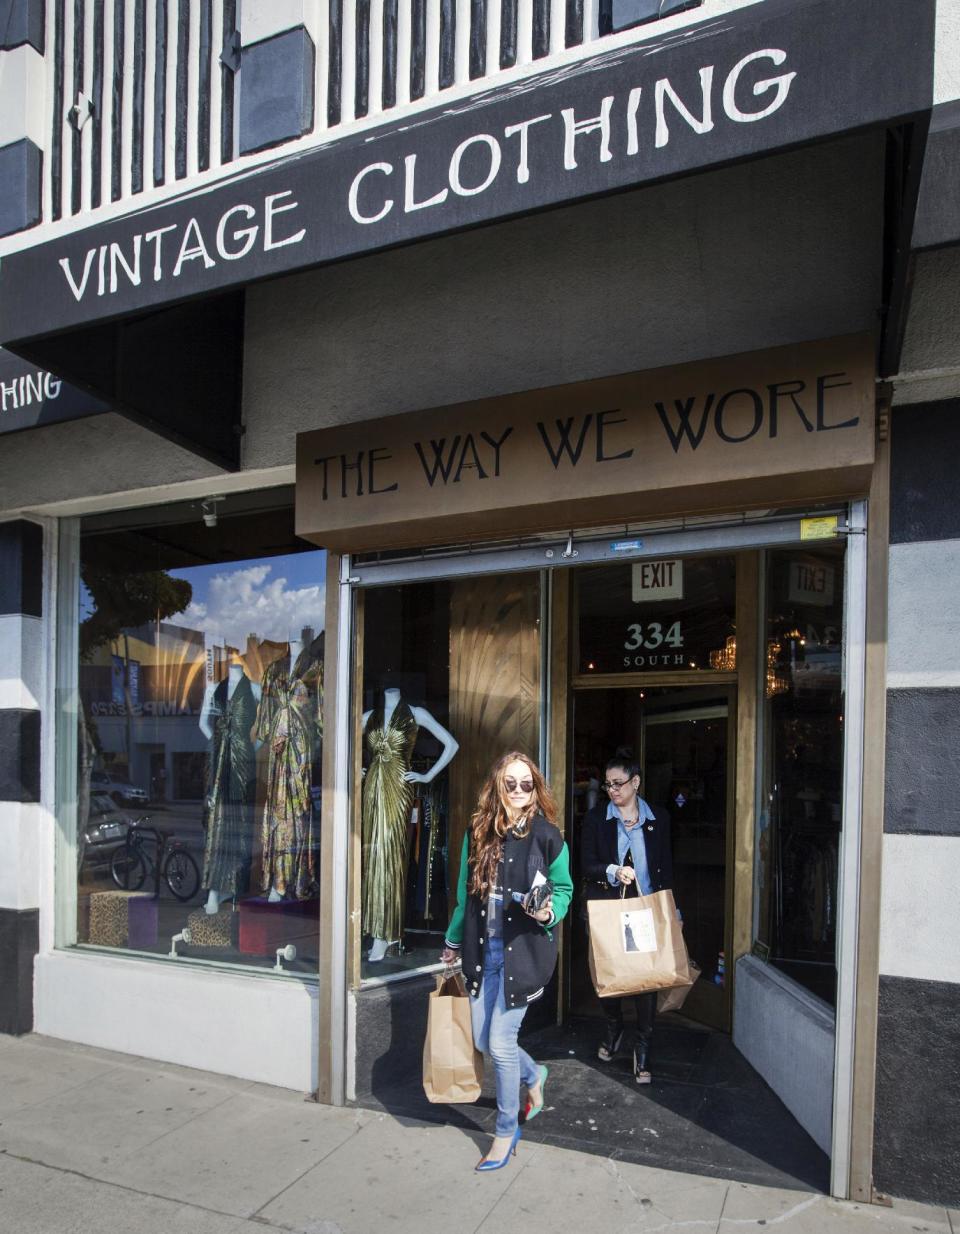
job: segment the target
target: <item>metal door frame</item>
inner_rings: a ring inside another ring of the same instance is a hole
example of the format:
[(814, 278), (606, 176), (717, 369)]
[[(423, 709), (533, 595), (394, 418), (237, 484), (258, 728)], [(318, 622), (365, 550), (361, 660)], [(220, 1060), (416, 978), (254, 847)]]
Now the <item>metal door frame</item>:
[[(513, 540), (489, 545), (470, 545), (370, 560), (342, 556), (339, 586), (337, 724), (338, 755), (350, 748), (348, 666), (352, 664), (356, 632), (349, 617), (355, 589), (505, 571), (548, 571), (560, 567), (781, 547), (804, 543), (802, 512), (789, 515), (740, 515), (725, 519), (678, 519), (656, 528), (621, 526), (607, 531)], [(846, 1198), (850, 1185), (853, 1084), (857, 1003), (857, 935), (860, 899), (860, 862), (866, 633), (866, 501), (856, 501), (817, 512), (838, 515), (837, 535), (849, 540), (845, 554), (844, 689), (845, 693), (843, 823), (838, 881), (837, 1006), (836, 1010), (833, 1129), (831, 1160), (831, 1194)], [(349, 845), (351, 775), (349, 758), (337, 759), (335, 794), (336, 851), (345, 856)], [(333, 1001), (334, 1090), (342, 1093), (350, 1063), (340, 1052), (346, 1044), (348, 1010), (345, 999)], [(346, 912), (348, 899), (345, 867), (334, 900)], [(346, 933), (336, 940), (344, 954), (334, 971), (346, 976)], [(546, 622), (542, 638), (549, 641), (551, 624)]]

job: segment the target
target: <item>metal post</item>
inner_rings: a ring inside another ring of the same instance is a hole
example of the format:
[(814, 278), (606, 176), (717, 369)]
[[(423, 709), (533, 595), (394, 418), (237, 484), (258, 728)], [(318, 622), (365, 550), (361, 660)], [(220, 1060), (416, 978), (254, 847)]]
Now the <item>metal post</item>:
[(837, 935), (837, 984), (831, 1176), (830, 1193), (837, 1198), (849, 1199), (856, 1007), (862, 811), (867, 572), (866, 502), (851, 502), (848, 526), (848, 540), (845, 560), (843, 702), (844, 747), (842, 828), (839, 853)]
[(328, 570), (337, 572), (334, 579), (328, 578), (326, 610), (328, 685), (332, 706), (325, 708), (323, 850), (319, 992), (318, 1099), (326, 1104), (344, 1105), (347, 1099), (348, 1042), (347, 975), (348, 852), (349, 848), (352, 739), (350, 721), (352, 642), (352, 605), (349, 556), (328, 555)]

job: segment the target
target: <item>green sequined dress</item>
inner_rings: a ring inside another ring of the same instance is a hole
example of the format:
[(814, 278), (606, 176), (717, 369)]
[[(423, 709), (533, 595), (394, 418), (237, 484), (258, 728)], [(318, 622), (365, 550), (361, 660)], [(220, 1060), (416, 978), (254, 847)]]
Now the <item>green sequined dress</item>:
[(412, 787), (403, 777), (410, 769), (418, 728), (410, 706), (400, 700), (385, 725), (383, 704), (372, 711), (364, 727), (363, 742), (366, 769), (362, 798), (362, 931), (376, 938), (392, 941), (400, 938), (402, 933), (407, 853), (408, 823), (414, 795)]
[(222, 680), (215, 689), (212, 701), (213, 732), (210, 761), (211, 775), (208, 796), (209, 808), (205, 844), (202, 886), (216, 891), (225, 896), (241, 894), (247, 890), (253, 831), (253, 815), (256, 781), (256, 763), (251, 734), (257, 715), (257, 700), (249, 680), (244, 674), (229, 697), (228, 679)]

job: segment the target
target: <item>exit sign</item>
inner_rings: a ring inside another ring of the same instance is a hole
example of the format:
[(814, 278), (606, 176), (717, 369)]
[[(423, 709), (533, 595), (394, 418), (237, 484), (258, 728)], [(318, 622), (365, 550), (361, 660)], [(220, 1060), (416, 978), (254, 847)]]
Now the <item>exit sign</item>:
[(683, 599), (683, 559), (664, 559), (655, 561), (646, 561), (632, 565), (632, 598), (635, 603), (675, 599)]

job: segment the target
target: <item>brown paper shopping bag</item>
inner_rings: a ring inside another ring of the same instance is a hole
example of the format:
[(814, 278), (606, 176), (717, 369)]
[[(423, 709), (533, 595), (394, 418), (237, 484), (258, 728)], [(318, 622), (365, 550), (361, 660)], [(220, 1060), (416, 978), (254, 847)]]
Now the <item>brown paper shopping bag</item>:
[(460, 972), (438, 975), (437, 988), (429, 994), (427, 1030), (423, 1054), (423, 1088), (430, 1103), (468, 1103), (476, 1101), (480, 1095), (483, 1075), (483, 1057), (474, 1047), (469, 999)]
[(591, 899), (587, 905), (590, 937), (589, 966), (595, 990), (602, 999), (693, 984), (693, 978), (672, 892), (665, 890), (646, 896), (625, 896), (618, 899)]
[(657, 1013), (663, 1013), (680, 1010), (694, 985), (701, 975), (702, 970), (695, 961), (690, 960), (689, 965), (693, 979), (690, 984), (684, 985), (662, 990), (658, 993), (657, 1002)]

